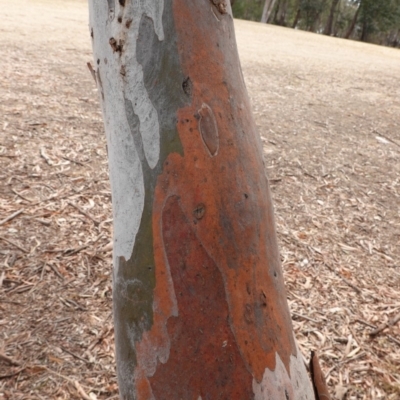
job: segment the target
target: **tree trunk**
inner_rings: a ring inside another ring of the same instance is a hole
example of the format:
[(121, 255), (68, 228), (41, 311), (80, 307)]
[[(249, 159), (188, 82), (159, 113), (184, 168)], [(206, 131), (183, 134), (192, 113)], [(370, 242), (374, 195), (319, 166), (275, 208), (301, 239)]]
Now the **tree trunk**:
[(294, 29), (296, 28), (300, 18), (301, 14), (301, 8), (298, 8), (298, 9), (296, 13), (295, 18), (293, 22), (292, 27)]
[(113, 293), (117, 370), (121, 400), (170, 399), (314, 399), (313, 390), (293, 334), (281, 267), (270, 194), (265, 173), (260, 141), (252, 115), (237, 53), (231, 8), (225, 0), (129, 0), (109, 1), (90, 0), (90, 24), (95, 63), (95, 75), (100, 95), (107, 139), (114, 219), (114, 258)]
[(344, 38), (348, 39), (352, 34), (354, 30), (355, 26), (357, 22), (358, 17), (361, 6), (361, 2), (360, 2), (351, 22), (349, 27), (344, 37)]
[(267, 23), (270, 17), (272, 11), (276, 2), (276, 0), (265, 0), (261, 20), (262, 23)]
[(323, 33), (326, 35), (330, 36), (332, 33), (334, 17), (337, 5), (338, 5), (339, 1), (340, 0), (332, 0), (332, 3), (330, 11), (325, 28)]
[(389, 36), (387, 41), (387, 45), (394, 47), (398, 47), (399, 43), (400, 29), (396, 30), (398, 31), (395, 30), (391, 32), (390, 36)]
[(319, 12), (315, 17), (314, 21), (313, 21), (308, 30), (311, 32), (316, 32), (319, 26), (320, 19), (321, 13)]
[(367, 42), (368, 38), (369, 30), (369, 25), (366, 17), (364, 17), (363, 22), (361, 35), (360, 40), (361, 41)]
[(275, 19), (276, 24), (283, 26), (286, 26), (286, 16), (288, 3), (287, 0), (282, 0), (279, 2), (278, 9), (276, 16), (276, 21)]

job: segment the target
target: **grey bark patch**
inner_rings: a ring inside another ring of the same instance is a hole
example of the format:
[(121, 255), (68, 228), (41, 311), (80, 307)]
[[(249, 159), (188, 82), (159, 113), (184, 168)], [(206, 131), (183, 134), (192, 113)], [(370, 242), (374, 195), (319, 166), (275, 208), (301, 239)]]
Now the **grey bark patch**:
[[(121, 399), (136, 399), (133, 378), (136, 363), (135, 343), (142, 340), (143, 332), (151, 329), (154, 315), (153, 292), (155, 285), (155, 263), (154, 259), (152, 217), (155, 185), (158, 177), (162, 172), (163, 165), (169, 154), (174, 152), (184, 154), (177, 130), (177, 110), (187, 104), (188, 98), (182, 91), (182, 82), (185, 78), (180, 66), (172, 13), (172, 0), (167, 0), (162, 22), (165, 30), (162, 42), (156, 31), (153, 19), (146, 14), (142, 15), (138, 32), (135, 57), (142, 74), (143, 88), (146, 92), (149, 100), (158, 116), (160, 137), (160, 148), (159, 159), (154, 168), (150, 168), (146, 155), (142, 132), (143, 128), (135, 104), (136, 97), (124, 95), (124, 110), (136, 151), (142, 167), (145, 197), (142, 216), (130, 259), (120, 257), (115, 261), (118, 265), (114, 283), (114, 312), (116, 339), (116, 350), (119, 368), (118, 377)], [(129, 60), (125, 60), (122, 78), (129, 83)], [(133, 18), (126, 20), (125, 27), (135, 31), (137, 21)], [(127, 282), (137, 282), (134, 284), (127, 284)]]
[[(171, 153), (184, 154), (177, 130), (177, 111), (191, 100), (182, 90), (182, 83), (186, 77), (181, 70), (172, 10), (172, 0), (165, 0), (165, 10), (163, 0), (133, 1), (126, 2), (124, 8), (114, 0), (102, 1), (91, 0), (90, 5), (91, 22), (96, 39), (93, 43), (95, 59), (106, 60), (96, 72), (96, 77), (103, 99), (102, 103), (109, 153), (114, 219), (114, 272), (113, 295), (117, 365), (121, 399), (136, 399), (134, 379), (135, 367), (137, 363), (135, 345), (142, 340), (143, 333), (152, 328), (154, 315), (153, 293), (155, 286), (155, 269), (152, 220), (155, 185), (167, 158)], [(117, 11), (120, 22), (114, 16)]]
[(148, 167), (144, 152), (142, 139), (140, 133), (140, 122), (139, 117), (135, 114), (132, 103), (131, 101), (125, 98), (125, 110), (131, 133), (133, 137), (136, 149), (143, 168), (143, 163), (146, 163)]
[[(161, 142), (160, 155), (160, 163), (164, 162), (169, 153), (176, 152), (183, 155), (183, 150), (176, 127), (177, 119), (177, 110), (188, 103), (188, 98), (184, 94), (182, 90), (181, 83), (185, 78), (181, 70), (179, 56), (176, 44), (176, 37), (175, 32), (165, 30), (165, 38), (162, 42), (158, 40), (153, 26), (154, 22), (150, 18), (143, 16), (141, 20), (137, 44), (137, 59), (143, 70), (143, 76), (144, 84), (150, 99), (158, 114), (159, 118)], [(170, 0), (166, 1), (163, 23), (163, 27), (173, 26), (172, 5)]]

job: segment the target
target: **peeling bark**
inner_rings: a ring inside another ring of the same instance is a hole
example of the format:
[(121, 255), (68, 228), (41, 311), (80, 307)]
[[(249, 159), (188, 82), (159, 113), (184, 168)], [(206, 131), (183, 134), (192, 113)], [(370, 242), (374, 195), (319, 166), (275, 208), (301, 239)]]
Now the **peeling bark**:
[(230, 2), (218, 0), (142, 0), (108, 1), (90, 0), (90, 21), (95, 61), (94, 73), (99, 90), (107, 138), (114, 219), (114, 257), (113, 296), (118, 380), (122, 399), (269, 399), (273, 392), (287, 399), (314, 399), (313, 389), (294, 338), (281, 269), (271, 199), (263, 163), (260, 140), (255, 126), (238, 58)]

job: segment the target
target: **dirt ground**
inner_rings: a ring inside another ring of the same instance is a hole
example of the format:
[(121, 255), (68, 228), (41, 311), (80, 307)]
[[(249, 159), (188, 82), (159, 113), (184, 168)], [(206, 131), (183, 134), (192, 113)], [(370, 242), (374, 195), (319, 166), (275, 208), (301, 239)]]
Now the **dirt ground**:
[[(334, 399), (363, 399), (400, 399), (400, 176), (400, 51), (249, 22), (236, 21), (237, 36), (244, 74), (263, 143), (268, 176), (272, 187), (282, 260), (296, 335), (305, 358), (309, 358), (310, 350), (317, 350)], [(86, 65), (91, 58), (86, 1), (80, 0), (0, 0), (2, 12), (0, 29), (0, 399), (115, 399), (119, 396), (116, 383), (111, 310), (111, 236), (112, 222), (105, 142), (95, 86)]]

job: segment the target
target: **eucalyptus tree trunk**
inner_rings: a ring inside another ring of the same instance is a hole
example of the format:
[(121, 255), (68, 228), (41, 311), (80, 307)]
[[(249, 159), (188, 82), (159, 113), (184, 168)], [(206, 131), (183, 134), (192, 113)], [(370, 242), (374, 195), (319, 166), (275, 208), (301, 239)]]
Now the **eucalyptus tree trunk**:
[(270, 17), (272, 11), (276, 2), (276, 0), (265, 0), (265, 2), (263, 8), (261, 20), (262, 23), (267, 23)]
[(107, 139), (114, 219), (114, 256), (113, 291), (117, 370), (121, 399), (195, 399), (314, 399), (313, 389), (294, 338), (281, 269), (270, 194), (264, 168), (260, 142), (252, 115), (238, 57), (230, 3), (223, 0), (90, 0), (90, 24), (95, 63), (93, 71), (99, 90)]

